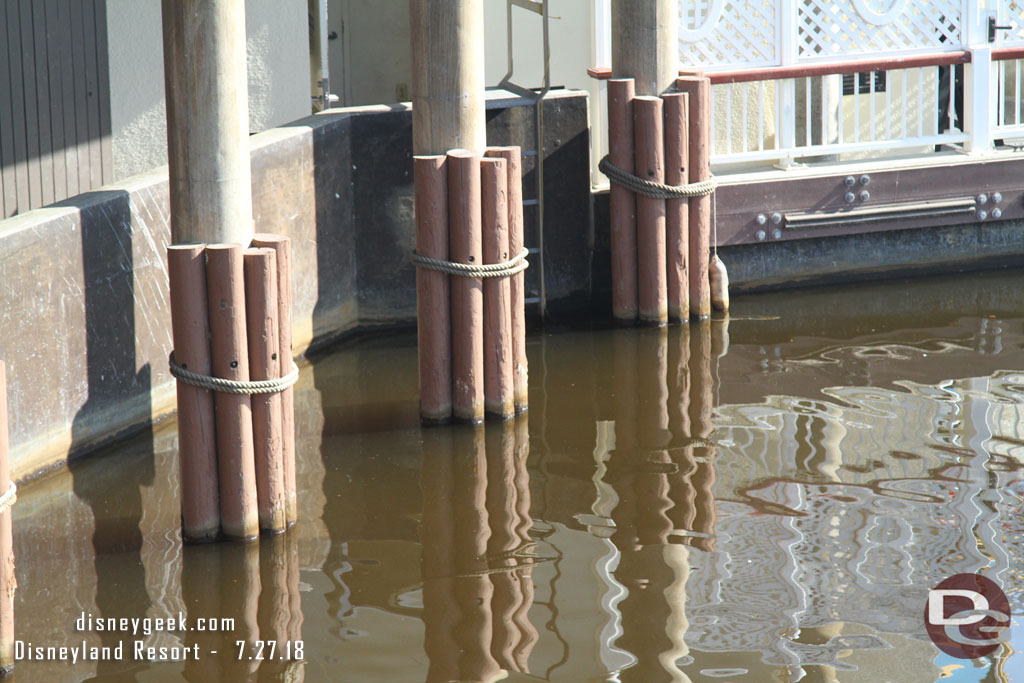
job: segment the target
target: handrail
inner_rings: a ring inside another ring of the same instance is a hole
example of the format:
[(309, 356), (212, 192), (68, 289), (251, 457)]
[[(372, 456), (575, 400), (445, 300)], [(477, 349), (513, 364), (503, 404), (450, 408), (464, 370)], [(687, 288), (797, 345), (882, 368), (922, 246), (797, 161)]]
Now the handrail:
[(1020, 59), (1024, 58), (1024, 47), (1013, 47), (1009, 48), (1004, 48), (992, 49), (991, 56), (992, 61), (1002, 61)]
[[(969, 63), (972, 55), (967, 51), (950, 52), (912, 55), (837, 62), (802, 64), (784, 67), (774, 67), (707, 73), (713, 85), (718, 84), (738, 83), (857, 73), (876, 71)], [(1014, 48), (1012, 52), (1024, 52)], [(1015, 57), (1001, 57), (1006, 60)], [(997, 58), (994, 50), (993, 59)]]

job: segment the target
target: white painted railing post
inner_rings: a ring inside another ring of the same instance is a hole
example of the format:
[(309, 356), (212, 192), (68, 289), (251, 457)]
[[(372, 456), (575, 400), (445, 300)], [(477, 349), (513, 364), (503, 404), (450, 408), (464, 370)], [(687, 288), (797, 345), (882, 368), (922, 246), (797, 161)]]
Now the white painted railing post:
[[(991, 55), (992, 47), (988, 41), (988, 19), (992, 14), (982, 8), (986, 0), (970, 0), (969, 9), (964, 18), (963, 30), (966, 34), (967, 49), (971, 55), (971, 63), (965, 67), (964, 90), (964, 124), (969, 137), (965, 147), (972, 153), (982, 153), (992, 149), (992, 132), (997, 92), (997, 84), (993, 74)], [(954, 67), (950, 66), (951, 76), (954, 72)]]
[[(777, 139), (778, 148), (786, 151), (782, 166), (788, 166), (792, 158), (789, 151), (796, 147), (796, 79), (785, 79), (775, 83), (778, 89), (780, 106), (776, 113)], [(782, 66), (791, 66), (796, 63), (798, 54), (797, 12), (798, 6), (797, 0), (783, 0), (780, 4), (779, 31), (779, 59)]]

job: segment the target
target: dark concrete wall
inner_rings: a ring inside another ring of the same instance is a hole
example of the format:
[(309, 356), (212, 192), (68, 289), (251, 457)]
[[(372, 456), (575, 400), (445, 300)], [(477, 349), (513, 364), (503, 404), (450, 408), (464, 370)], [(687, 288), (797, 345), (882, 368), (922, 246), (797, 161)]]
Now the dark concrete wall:
[[(174, 388), (166, 367), (171, 348), (165, 251), (169, 238), (166, 168), (0, 223), (0, 357), (7, 362), (13, 474), (20, 479), (61, 464), (68, 458), (147, 424), (154, 416), (173, 410)], [(410, 109), (398, 105), (339, 110), (314, 116), (252, 137), (253, 208), (257, 231), (285, 233), (294, 239), (295, 346), (299, 351), (365, 325), (415, 323), (415, 273), (408, 260), (413, 246)], [(587, 103), (585, 93), (555, 92), (545, 103), (548, 227), (548, 294), (554, 312), (590, 298), (591, 254)], [(488, 133), (491, 144), (517, 144), (532, 149), (533, 110), (521, 100), (494, 100), (488, 103)], [(529, 162), (524, 183), (532, 187), (533, 162)]]
[[(344, 170), (354, 168), (349, 179), (352, 215), (358, 264), (357, 287), (360, 324), (412, 321), (415, 317), (415, 272), (408, 259), (414, 246), (411, 159), (412, 122), (409, 111), (397, 106), (394, 111), (373, 116), (351, 117), (344, 139), (349, 142), (348, 164), (338, 166)], [(592, 249), (587, 96), (579, 92), (555, 94), (544, 101), (545, 269), (549, 310), (553, 315), (568, 314), (590, 299)], [(520, 145), (525, 153), (535, 147), (535, 110), (519, 99), (490, 101), (487, 113), (487, 138), (491, 145)], [(526, 201), (536, 197), (536, 157), (523, 156), (523, 191)], [(536, 211), (527, 206), (524, 215), (527, 246), (537, 245)], [(528, 293), (537, 289), (536, 258), (526, 272)]]

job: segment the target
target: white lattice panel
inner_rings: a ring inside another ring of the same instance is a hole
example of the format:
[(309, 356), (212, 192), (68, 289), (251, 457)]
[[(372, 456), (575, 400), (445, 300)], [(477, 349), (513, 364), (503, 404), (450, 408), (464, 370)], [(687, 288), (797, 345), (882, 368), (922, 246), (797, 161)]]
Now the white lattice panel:
[(961, 48), (962, 0), (803, 0), (798, 3), (798, 58), (802, 60), (822, 59), (828, 61), (840, 60), (847, 57), (900, 53), (911, 51), (936, 51), (957, 50)]
[(699, 66), (703, 68), (730, 68), (774, 66), (779, 64), (779, 2), (775, 0), (683, 0), (680, 4), (679, 37), (680, 63), (685, 66)]
[(1017, 0), (1000, 0), (998, 24), (1011, 27), (1011, 29), (997, 31), (997, 47), (1015, 47), (1024, 45), (1024, 2)]

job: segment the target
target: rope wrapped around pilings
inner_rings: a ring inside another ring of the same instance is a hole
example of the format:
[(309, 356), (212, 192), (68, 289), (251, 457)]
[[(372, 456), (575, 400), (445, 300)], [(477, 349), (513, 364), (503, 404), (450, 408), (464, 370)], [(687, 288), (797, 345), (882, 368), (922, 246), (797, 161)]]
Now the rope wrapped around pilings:
[(607, 155), (599, 162), (599, 169), (613, 182), (633, 192), (657, 199), (680, 199), (707, 196), (713, 194), (718, 184), (717, 179), (712, 176), (706, 180), (688, 184), (675, 186), (648, 180), (640, 177), (613, 165)]
[(232, 394), (244, 394), (251, 395), (279, 393), (292, 386), (297, 382), (299, 375), (299, 367), (292, 361), (292, 368), (290, 372), (282, 377), (264, 380), (250, 381), (230, 380), (202, 374), (191, 371), (177, 364), (172, 350), (168, 362), (171, 375), (183, 383), (213, 391)]
[(525, 258), (530, 254), (528, 250), (524, 248), (520, 253), (509, 260), (502, 263), (481, 265), (463, 264), (441, 259), (423, 256), (413, 251), (410, 261), (417, 267), (433, 270), (451, 275), (473, 278), (507, 277), (524, 271), (529, 265)]
[(9, 511), (17, 499), (17, 487), (14, 481), (11, 481), (7, 490), (0, 497), (0, 514)]

